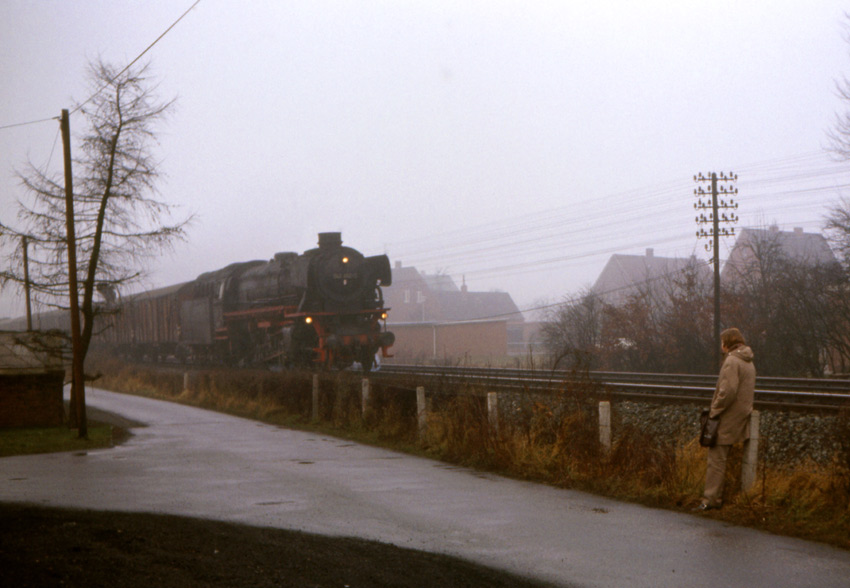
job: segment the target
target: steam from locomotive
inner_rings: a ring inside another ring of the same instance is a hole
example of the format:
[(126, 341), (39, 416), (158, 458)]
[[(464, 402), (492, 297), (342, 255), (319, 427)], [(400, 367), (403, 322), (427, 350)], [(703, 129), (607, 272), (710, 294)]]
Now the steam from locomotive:
[(340, 233), (320, 233), (318, 247), (302, 253), (277, 253), (272, 260), (242, 262), (200, 275), (196, 280), (125, 299), (115, 314), (109, 317), (102, 337), (126, 355), (151, 359), (173, 357), (181, 361), (220, 362), (236, 365), (271, 365), (344, 369), (356, 361), (369, 371), (379, 351), (387, 358), (395, 336), (386, 330), (386, 315), (381, 287), (391, 285), (391, 267), (387, 255), (366, 257), (353, 248), (343, 246)]

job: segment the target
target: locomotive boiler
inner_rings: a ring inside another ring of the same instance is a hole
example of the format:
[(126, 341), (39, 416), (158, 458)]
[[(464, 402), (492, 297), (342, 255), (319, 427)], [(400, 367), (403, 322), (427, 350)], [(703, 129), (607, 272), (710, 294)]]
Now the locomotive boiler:
[(278, 253), (271, 260), (234, 263), (221, 269), (203, 274), (193, 281), (124, 299), (104, 330), (104, 337), (126, 354), (154, 358), (172, 357), (180, 361), (221, 362), (236, 365), (251, 365), (317, 367), (343, 369), (357, 362), (367, 371), (372, 367), (378, 352), (387, 358), (395, 337), (385, 327), (386, 312), (381, 287), (391, 285), (391, 267), (386, 255), (366, 257), (353, 248), (343, 246), (340, 233), (320, 233), (318, 247), (302, 253)]

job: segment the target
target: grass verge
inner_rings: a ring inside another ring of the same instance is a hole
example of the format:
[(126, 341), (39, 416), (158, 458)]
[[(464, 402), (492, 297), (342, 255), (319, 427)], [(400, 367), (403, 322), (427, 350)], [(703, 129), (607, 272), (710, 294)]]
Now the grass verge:
[(0, 429), (0, 457), (46, 453), (74, 451), (85, 451), (112, 446), (112, 427), (108, 425), (91, 423), (88, 428), (88, 439), (80, 439), (76, 430), (65, 427)]

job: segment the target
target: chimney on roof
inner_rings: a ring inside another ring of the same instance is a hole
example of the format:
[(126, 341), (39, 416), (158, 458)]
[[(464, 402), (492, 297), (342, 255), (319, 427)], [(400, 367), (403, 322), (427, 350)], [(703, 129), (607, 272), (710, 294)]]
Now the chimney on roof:
[(396, 260), (395, 263), (395, 269), (401, 269), (402, 267), (402, 263), (400, 260)]
[(794, 234), (797, 235), (802, 235), (803, 233), (804, 232), (802, 227), (794, 227)]
[(462, 282), (461, 291), (464, 295), (465, 294), (469, 291), (465, 282), (465, 274), (462, 278)]
[(652, 248), (647, 248), (646, 251), (646, 257), (649, 258), (653, 258), (654, 256), (654, 249)]

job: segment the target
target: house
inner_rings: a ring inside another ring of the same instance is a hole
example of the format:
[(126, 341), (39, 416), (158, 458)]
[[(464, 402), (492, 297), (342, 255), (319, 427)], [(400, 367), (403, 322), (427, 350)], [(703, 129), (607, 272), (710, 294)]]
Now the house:
[(781, 231), (775, 225), (767, 229), (746, 228), (742, 229), (721, 272), (721, 282), (726, 283), (734, 283), (744, 276), (758, 270), (761, 264), (772, 262), (771, 258), (780, 257), (812, 266), (825, 266), (839, 263), (838, 262), (825, 237), (818, 233), (805, 233), (802, 228), (797, 227), (792, 231)]
[(590, 291), (599, 296), (603, 302), (615, 306), (621, 306), (627, 303), (630, 298), (647, 291), (664, 295), (669, 289), (669, 284), (674, 282), (689, 271), (707, 288), (711, 284), (712, 272), (708, 265), (699, 261), (693, 255), (689, 258), (671, 258), (655, 256), (653, 248), (647, 248), (645, 256), (618, 254), (612, 255)]
[(389, 308), (388, 328), (396, 334), (396, 343), (391, 350), (397, 361), (456, 360), (464, 359), (490, 361), (508, 356), (508, 347), (517, 348), (516, 344), (523, 341), (523, 317), (510, 295), (504, 292), (470, 292), (464, 282), (459, 288), (449, 275), (441, 274), (428, 274), (396, 261), (393, 271), (393, 284), (383, 288), (385, 306)]
[(0, 332), (0, 427), (37, 427), (62, 425), (64, 420), (63, 391), (65, 371), (62, 359), (62, 339), (56, 337), (35, 332)]
[(780, 375), (794, 373), (818, 375), (847, 372), (850, 344), (845, 303), (849, 298), (844, 273), (826, 238), (821, 233), (807, 233), (798, 227), (790, 231), (782, 231), (776, 226), (764, 229), (746, 228), (742, 230), (721, 273), (722, 282), (729, 290), (741, 290), (757, 301), (747, 309), (752, 343), (759, 348), (765, 373)]

